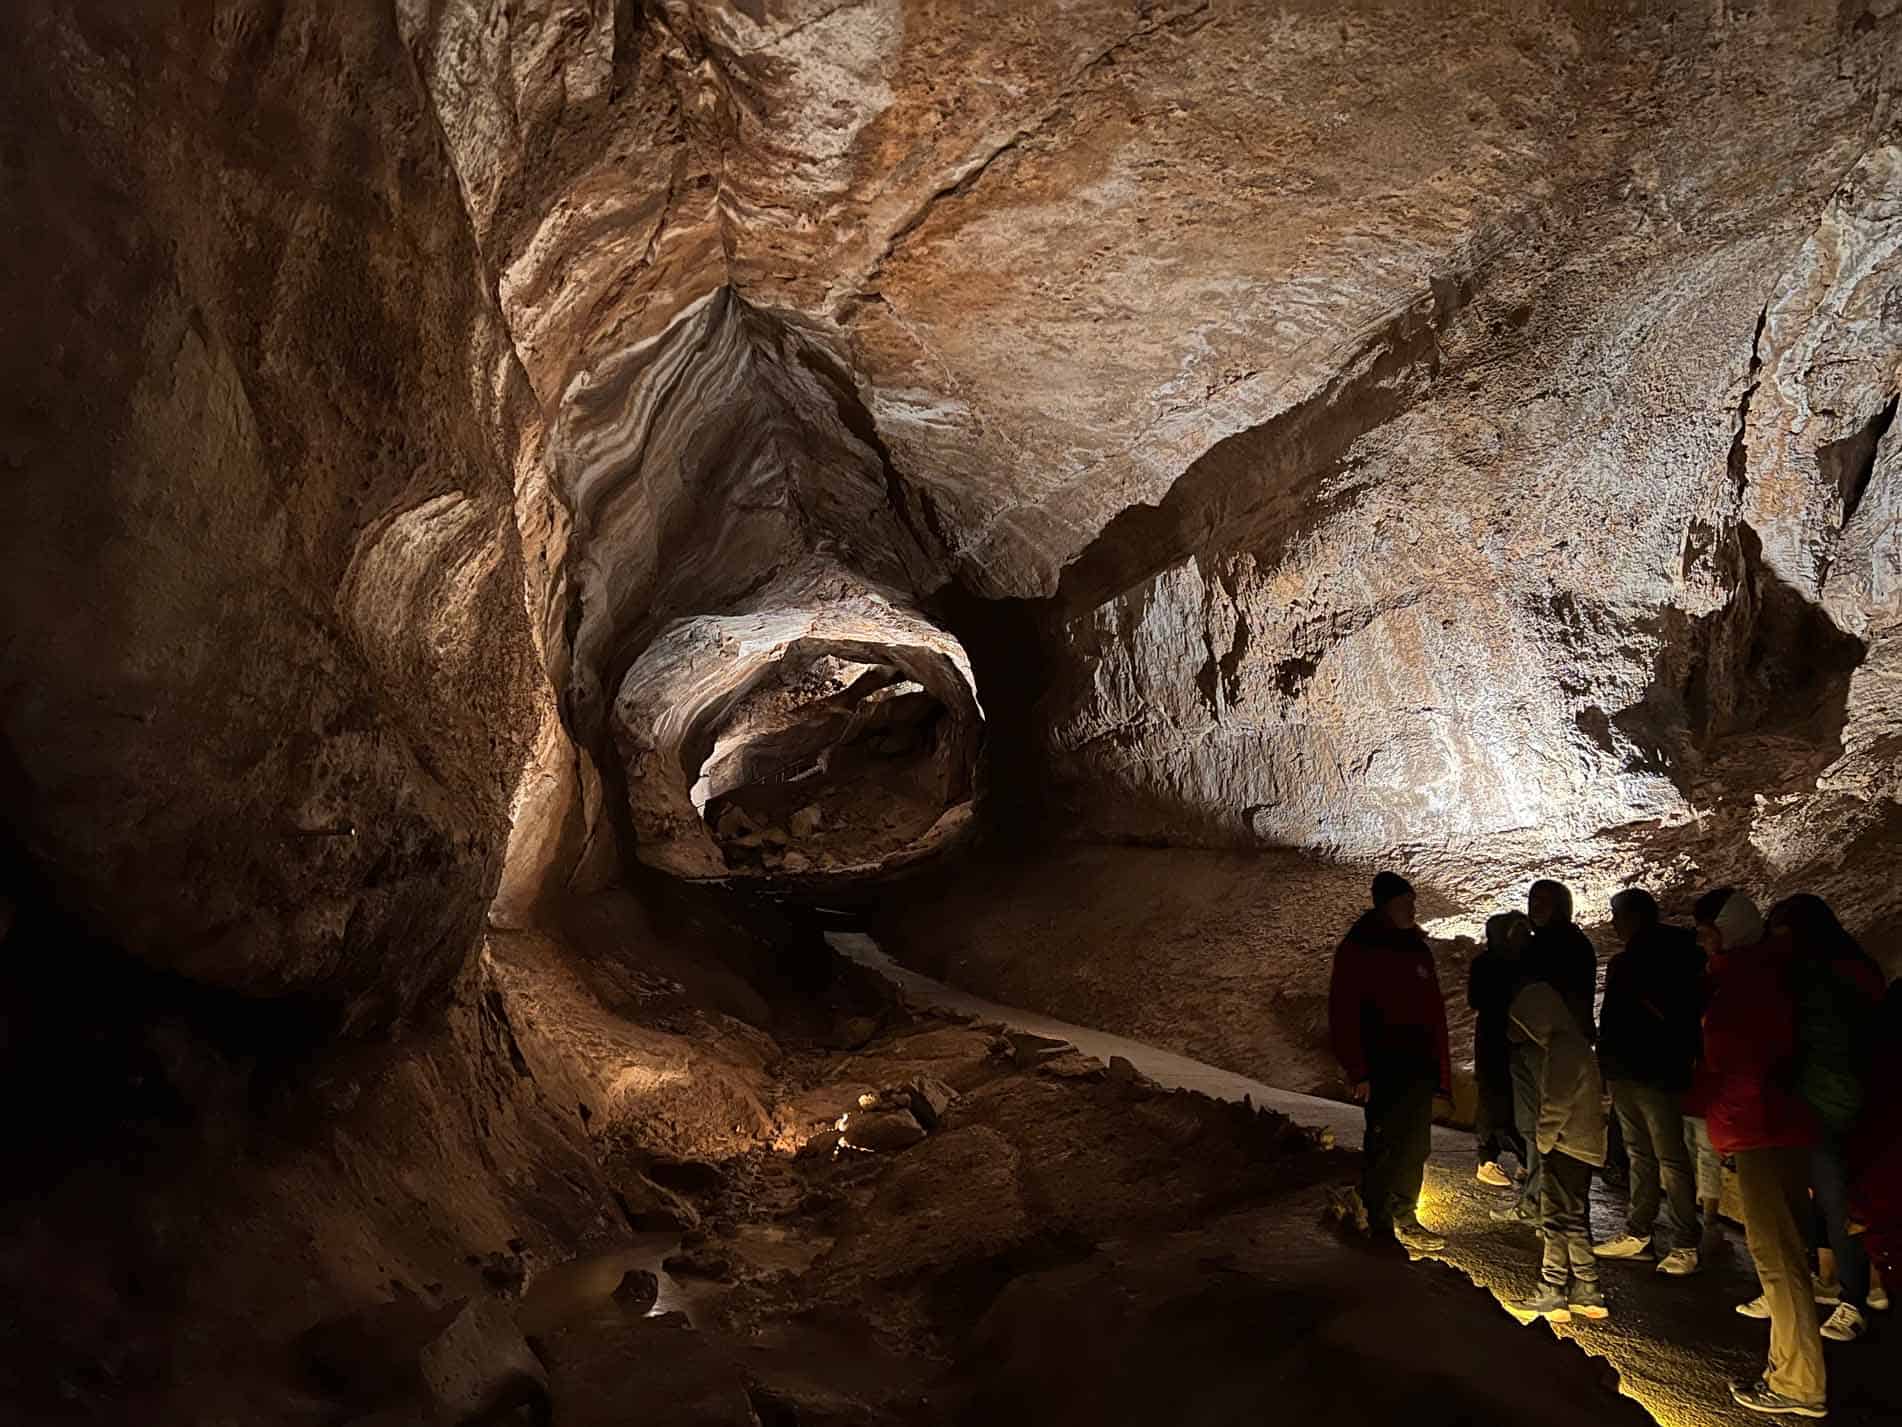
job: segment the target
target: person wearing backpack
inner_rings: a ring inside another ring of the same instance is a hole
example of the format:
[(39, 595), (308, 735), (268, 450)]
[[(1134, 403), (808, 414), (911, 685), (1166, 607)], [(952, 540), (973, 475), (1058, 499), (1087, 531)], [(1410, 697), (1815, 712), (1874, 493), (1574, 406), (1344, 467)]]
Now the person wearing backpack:
[(1792, 1074), (1793, 1088), (1814, 1114), (1820, 1131), (1810, 1153), (1810, 1183), (1814, 1201), (1815, 1241), (1833, 1254), (1841, 1297), (1820, 1330), (1826, 1339), (1847, 1342), (1863, 1336), (1869, 1304), (1870, 1266), (1863, 1242), (1849, 1232), (1849, 1138), (1862, 1116), (1885, 978), (1879, 968), (1848, 933), (1824, 900), (1811, 894), (1796, 894), (1774, 905), (1766, 919), (1766, 940), (1789, 968), (1792, 1000), (1796, 1008), (1796, 1052)]
[(1524, 1323), (1541, 1317), (1560, 1322), (1573, 1318), (1603, 1319), (1609, 1311), (1598, 1281), (1598, 1265), (1590, 1234), (1589, 1199), (1592, 1174), (1605, 1163), (1608, 1135), (1603, 1086), (1590, 1041), (1561, 990), (1542, 978), (1523, 981), (1509, 1008), (1509, 1036), (1533, 1056), (1537, 1085), (1537, 1113), (1527, 1130), (1541, 1157), (1540, 1224), (1543, 1247), (1540, 1288), (1533, 1295), (1506, 1303), (1507, 1310)]
[(1680, 1107), (1701, 1051), (1702, 990), (1706, 958), (1690, 931), (1663, 923), (1657, 902), (1643, 889), (1628, 888), (1611, 899), (1613, 928), (1625, 947), (1607, 966), (1598, 1047), (1600, 1068), (1624, 1134), (1631, 1164), (1627, 1233), (1594, 1249), (1601, 1259), (1658, 1261), (1658, 1272), (1681, 1277), (1698, 1271), (1700, 1242), (1696, 1176)]

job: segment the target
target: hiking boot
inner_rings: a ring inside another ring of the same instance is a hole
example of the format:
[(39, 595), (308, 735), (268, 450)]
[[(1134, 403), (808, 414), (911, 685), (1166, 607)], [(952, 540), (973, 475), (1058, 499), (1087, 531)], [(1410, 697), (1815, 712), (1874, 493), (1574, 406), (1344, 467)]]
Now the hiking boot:
[(1396, 1221), (1393, 1227), (1394, 1237), (1409, 1250), (1419, 1253), (1425, 1253), (1442, 1251), (1447, 1247), (1445, 1239), (1429, 1230), (1415, 1220), (1411, 1221)]
[(1478, 1165), (1474, 1175), (1479, 1182), (1495, 1187), (1511, 1187), (1513, 1180), (1496, 1161), (1488, 1161)]
[(1825, 1402), (1805, 1402), (1776, 1393), (1763, 1379), (1750, 1383), (1735, 1381), (1731, 1382), (1731, 1395), (1739, 1405), (1761, 1413), (1781, 1415), (1792, 1415), (1820, 1419), (1828, 1415)]
[(1489, 1212), (1489, 1217), (1496, 1222), (1519, 1223), (1536, 1223), (1536, 1214), (1521, 1202), (1496, 1207)]
[(1839, 1303), (1832, 1314), (1822, 1325), (1820, 1331), (1825, 1338), (1840, 1342), (1854, 1341), (1862, 1336), (1866, 1328), (1866, 1321), (1860, 1310), (1850, 1303)]
[(1672, 1276), (1690, 1276), (1700, 1271), (1700, 1257), (1698, 1249), (1681, 1247), (1669, 1251), (1657, 1265), (1657, 1272)]
[(1601, 1320), (1609, 1317), (1609, 1310), (1600, 1287), (1595, 1284), (1585, 1284), (1573, 1282), (1568, 1294), (1568, 1305), (1572, 1316), (1593, 1320)]
[(1570, 1321), (1572, 1311), (1568, 1295), (1556, 1286), (1542, 1283), (1538, 1291), (1526, 1298), (1505, 1302), (1506, 1310), (1521, 1323), (1526, 1325), (1540, 1317), (1554, 1323)]
[(1648, 1261), (1652, 1258), (1650, 1237), (1627, 1233), (1619, 1238), (1593, 1246), (1593, 1253), (1598, 1258), (1612, 1260), (1637, 1260)]

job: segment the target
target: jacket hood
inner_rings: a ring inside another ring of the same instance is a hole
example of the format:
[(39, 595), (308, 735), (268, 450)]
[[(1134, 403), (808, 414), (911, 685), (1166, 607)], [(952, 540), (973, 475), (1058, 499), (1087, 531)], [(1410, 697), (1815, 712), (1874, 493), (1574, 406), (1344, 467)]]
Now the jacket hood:
[(1762, 917), (1754, 902), (1740, 890), (1729, 896), (1715, 918), (1714, 924), (1720, 933), (1725, 951), (1752, 945), (1763, 939), (1765, 929)]
[(1380, 909), (1371, 909), (1361, 914), (1350, 934), (1354, 940), (1372, 944), (1395, 946), (1411, 946), (1424, 939), (1424, 934), (1417, 926), (1403, 930), (1394, 926)]

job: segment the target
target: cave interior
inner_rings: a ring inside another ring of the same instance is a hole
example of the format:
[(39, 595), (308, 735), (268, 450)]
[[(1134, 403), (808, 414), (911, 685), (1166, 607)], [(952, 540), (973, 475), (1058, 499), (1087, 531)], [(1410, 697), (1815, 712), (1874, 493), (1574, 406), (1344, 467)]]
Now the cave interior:
[[(1469, 1281), (1341, 1255), (1316, 1207), (1351, 1162), (1299, 1114), (1199, 1093), (898, 983), (882, 958), (988, 1003), (1115, 1034), (1287, 1093), (1341, 1099), (1324, 1027), (1328, 957), (1382, 865), (1413, 879), (1457, 1028), (1471, 938), (1537, 876), (1566, 880), (1604, 959), (1612, 892), (1643, 884), (1678, 918), (1712, 885), (1821, 893), (1892, 975), (1902, 944), (1902, 5), (1892, 0), (844, 0), (34, 0), (1, 8), (0, 193), (16, 223), (0, 286), (0, 458), (12, 511), (0, 528), (0, 1059), (13, 1113), (0, 1262), (0, 1396), (21, 1422), (795, 1424), (1260, 1422), (1294, 1410), (1421, 1425), (1520, 1421), (1535, 1390), (1556, 1422), (1666, 1421), (1670, 1387), (1514, 1328)], [(1386, 1342), (1370, 1301), (1422, 1327)]]

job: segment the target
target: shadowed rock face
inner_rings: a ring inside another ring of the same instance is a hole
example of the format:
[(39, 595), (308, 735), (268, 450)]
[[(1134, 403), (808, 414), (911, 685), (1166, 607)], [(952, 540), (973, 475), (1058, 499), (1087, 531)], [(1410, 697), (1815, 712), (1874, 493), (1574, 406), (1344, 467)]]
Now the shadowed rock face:
[(0, 723), (7, 822), (62, 894), (99, 931), (161, 966), (256, 993), (313, 995), (357, 1025), (383, 1024), (452, 978), (470, 953), (501, 860), (509, 793), (533, 728), (534, 664), (512, 508), (511, 454), (537, 421), (525, 383), (488, 380), (509, 341), (489, 302), (456, 188), (389, 15), (252, 7), (169, 27), (143, 8), (14, 6), (0, 23), (16, 65), (0, 99), (5, 207), (25, 220), (1, 285), (6, 490), (16, 512), (0, 525)]

